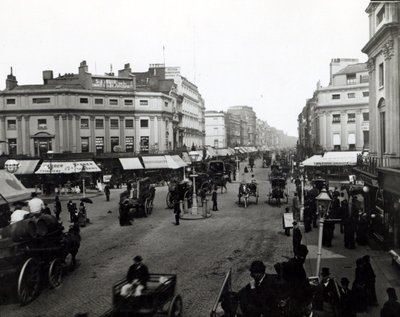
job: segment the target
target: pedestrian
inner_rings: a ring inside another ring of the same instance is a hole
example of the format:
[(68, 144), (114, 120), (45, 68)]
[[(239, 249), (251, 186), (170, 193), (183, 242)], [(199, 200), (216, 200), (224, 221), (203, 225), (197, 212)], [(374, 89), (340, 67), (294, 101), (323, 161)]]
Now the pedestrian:
[(337, 309), (338, 301), (339, 301), (338, 296), (336, 289), (336, 285), (334, 280), (330, 278), (330, 269), (324, 266), (321, 270), (321, 280), (316, 292), (313, 306), (316, 310), (325, 312), (331, 314), (328, 316), (334, 315), (335, 310)]
[(134, 264), (129, 267), (126, 278), (128, 282), (121, 289), (121, 296), (127, 297), (132, 296), (141, 296), (143, 290), (147, 287), (147, 283), (150, 279), (150, 275), (147, 266), (141, 261), (143, 261), (142, 257), (138, 255), (133, 258)]
[(390, 287), (386, 290), (388, 297), (388, 301), (385, 302), (380, 312), (380, 316), (383, 317), (396, 317), (400, 316), (400, 304), (397, 300), (397, 296), (396, 291), (394, 288)]
[[(339, 218), (341, 219), (340, 230), (341, 233), (344, 233), (344, 224), (345, 220), (349, 218), (349, 207), (347, 199), (344, 198), (344, 194), (342, 191), (340, 195), (341, 199), (339, 213)], [(340, 199), (339, 200), (340, 202)]]
[(51, 215), (51, 211), (50, 208), (49, 208), (47, 203), (44, 203), (44, 208), (42, 209), (42, 213), (44, 214)]
[(60, 221), (60, 214), (62, 211), (62, 207), (61, 203), (59, 199), (59, 198), (58, 194), (55, 198), (55, 215), (58, 221), (59, 219)]
[(312, 231), (312, 212), (309, 204), (306, 204), (304, 210), (304, 225), (305, 233)]
[(44, 203), (42, 199), (38, 198), (36, 193), (34, 191), (31, 195), (31, 200), (29, 200), (28, 205), (31, 213), (35, 213), (37, 214), (41, 212), (44, 207)]
[(213, 205), (212, 210), (214, 211), (218, 211), (217, 202), (217, 190), (215, 186), (212, 194), (212, 199)]
[(357, 225), (356, 237), (356, 241), (358, 245), (364, 246), (368, 244), (368, 229), (369, 225), (366, 212), (365, 214), (364, 212), (359, 218)]
[(377, 299), (375, 287), (376, 276), (370, 262), (370, 257), (369, 255), (365, 255), (362, 259), (364, 263), (363, 264), (364, 266), (366, 290), (367, 296), (367, 300), (368, 304), (372, 306), (376, 306), (377, 304)]
[(293, 252), (295, 256), (299, 253), (298, 252), (301, 242), (302, 238), (302, 236), (299, 226), (298, 228), (298, 224), (295, 220), (293, 223)]
[(352, 290), (354, 291), (354, 301), (355, 307), (357, 312), (363, 312), (367, 311), (367, 304), (366, 299), (367, 301), (366, 280), (367, 280), (366, 275), (364, 264), (364, 260), (361, 258), (356, 259), (355, 279), (353, 282)]
[[(290, 236), (290, 227), (288, 226), (286, 226), (285, 221), (284, 215), (283, 217), (283, 226), (285, 231), (285, 235), (288, 236)], [(290, 213), (290, 208), (288, 207), (285, 208), (285, 213)]]
[(106, 197), (106, 201), (110, 201), (110, 188), (109, 184), (106, 184), (105, 188), (104, 186), (104, 192)]
[(69, 200), (67, 204), (67, 209), (69, 213), (70, 217), (70, 222), (73, 223), (74, 221), (75, 210), (74, 209), (74, 205), (72, 201), (73, 200)]
[(342, 317), (356, 317), (356, 311), (354, 305), (354, 295), (352, 291), (349, 287), (349, 282), (348, 278), (344, 277), (342, 278), (341, 279), (341, 285), (339, 288), (340, 299), (339, 304), (339, 316)]
[(332, 221), (330, 221), (330, 215), (328, 214), (325, 219), (323, 230), (322, 245), (326, 247), (332, 247), (332, 243), (333, 235), (335, 227), (335, 223)]
[(343, 220), (344, 234), (344, 244), (345, 248), (351, 249), (355, 249), (355, 239), (354, 237), (356, 228), (355, 221), (353, 218), (354, 217), (349, 217)]
[(175, 225), (179, 225), (180, 224), (179, 220), (180, 220), (181, 209), (180, 208), (180, 202), (178, 197), (176, 197), (173, 199), (174, 203), (174, 207), (175, 221)]
[(300, 216), (299, 201), (297, 193), (294, 193), (294, 196), (292, 200), (292, 204), (293, 214), (294, 220), (298, 221), (300, 220)]
[(244, 173), (248, 173), (248, 168), (249, 167), (245, 166), (244, 171)]
[(206, 190), (203, 188), (202, 188), (199, 193), (201, 199), (202, 207), (203, 207), (206, 200)]

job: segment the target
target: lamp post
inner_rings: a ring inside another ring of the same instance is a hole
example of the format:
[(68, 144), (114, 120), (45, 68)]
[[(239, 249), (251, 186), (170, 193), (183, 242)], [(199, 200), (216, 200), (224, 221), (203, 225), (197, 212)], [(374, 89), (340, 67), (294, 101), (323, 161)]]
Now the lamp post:
[(86, 178), (85, 166), (86, 165), (82, 164), (82, 170), (81, 168), (82, 178), (82, 197), (85, 198), (85, 190), (86, 192), (85, 183), (85, 176)]
[(304, 199), (304, 183), (305, 179), (304, 174), (304, 167), (300, 167), (300, 171), (301, 189), (301, 199), (300, 216), (300, 220), (302, 221), (304, 217), (304, 204), (305, 206)]
[(325, 218), (325, 216), (329, 209), (331, 203), (331, 199), (327, 192), (325, 188), (323, 188), (319, 195), (316, 197), (317, 205), (317, 210), (319, 214), (320, 218), (319, 219), (319, 226), (318, 247), (317, 257), (316, 272), (316, 276), (320, 277), (319, 276), (321, 259), (322, 249), (322, 244), (323, 230)]
[(240, 161), (238, 157), (239, 151), (239, 147), (235, 147), (234, 149), (235, 151), (236, 157), (235, 161), (236, 163), (236, 173), (235, 178), (237, 182), (239, 182), (240, 174), (239, 167), (239, 163)]
[(189, 154), (192, 160), (193, 169), (192, 170), (192, 175), (190, 175), (188, 176), (193, 177), (193, 187), (192, 206), (192, 214), (197, 214), (198, 210), (197, 201), (196, 189), (195, 182), (195, 177), (197, 177), (198, 176), (195, 171), (195, 167), (193, 163), (193, 161), (194, 163), (199, 155), (196, 151), (190, 151)]
[(47, 158), (49, 159), (49, 163), (50, 181), (48, 182), (48, 186), (45, 187), (49, 189), (49, 193), (50, 195), (52, 191), (51, 180), (51, 176), (53, 168), (52, 164), (52, 160), (54, 156), (54, 152), (52, 150), (48, 150), (46, 153)]

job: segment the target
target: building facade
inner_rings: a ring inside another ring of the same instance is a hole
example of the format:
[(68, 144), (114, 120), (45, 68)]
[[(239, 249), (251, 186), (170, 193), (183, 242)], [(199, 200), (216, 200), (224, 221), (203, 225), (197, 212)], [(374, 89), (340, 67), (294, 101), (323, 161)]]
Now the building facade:
[(205, 140), (205, 145), (210, 146), (216, 148), (227, 148), (227, 141), (226, 120), (225, 115), (221, 110), (220, 112), (216, 111), (205, 111), (205, 133), (206, 131)]
[(236, 116), (239, 116), (241, 120), (241, 132), (240, 145), (245, 146), (255, 146), (256, 121), (257, 117), (255, 112), (254, 112), (252, 107), (246, 106), (233, 106), (228, 108), (227, 112)]
[(43, 84), (33, 85), (18, 85), (17, 79), (12, 73), (7, 76), (6, 89), (0, 92), (0, 140), (4, 140), (8, 143), (0, 143), (1, 152), (7, 154), (41, 157), (50, 150), (59, 153), (86, 153), (91, 152), (97, 155), (115, 152), (148, 153), (164, 152), (173, 147), (173, 127), (174, 111), (177, 102), (172, 90), (168, 92), (152, 91), (137, 91), (135, 78), (128, 63), (118, 74), (94, 75), (89, 73), (87, 64), (83, 60), (76, 75), (72, 73), (53, 77), (53, 71), (43, 71)]
[[(319, 87), (317, 91), (317, 100), (316, 104), (311, 105), (315, 100), (311, 100), (304, 114), (307, 133), (312, 132), (312, 123), (306, 122), (310, 120), (310, 109), (313, 105), (314, 109), (316, 140), (316, 144), (326, 151), (361, 150), (368, 147), (369, 141), (369, 77), (366, 63), (349, 64), (349, 60), (353, 61), (356, 59), (343, 59), (343, 69), (340, 65), (342, 59), (334, 58), (331, 63), (331, 84), (326, 87)], [(313, 140), (307, 134), (307, 147)], [(332, 68), (332, 62), (336, 66)]]
[(226, 121), (227, 141), (227, 146), (233, 148), (237, 146), (241, 145), (241, 121), (240, 117), (228, 112), (228, 113), (225, 114)]

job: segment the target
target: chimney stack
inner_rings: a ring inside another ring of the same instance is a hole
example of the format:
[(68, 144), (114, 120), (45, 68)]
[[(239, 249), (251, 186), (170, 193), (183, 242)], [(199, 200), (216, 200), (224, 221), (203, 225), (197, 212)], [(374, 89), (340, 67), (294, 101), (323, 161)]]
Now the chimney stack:
[(83, 74), (88, 72), (88, 67), (86, 63), (86, 61), (82, 61), (80, 64), (79, 70), (79, 74)]
[(11, 90), (16, 87), (18, 82), (17, 82), (16, 78), (13, 74), (13, 70), (11, 66), (11, 72), (8, 76), (7, 74), (6, 85), (6, 90)]
[(48, 84), (48, 81), (53, 79), (53, 71), (49, 70), (45, 70), (44, 72), (43, 70), (43, 81), (45, 85)]

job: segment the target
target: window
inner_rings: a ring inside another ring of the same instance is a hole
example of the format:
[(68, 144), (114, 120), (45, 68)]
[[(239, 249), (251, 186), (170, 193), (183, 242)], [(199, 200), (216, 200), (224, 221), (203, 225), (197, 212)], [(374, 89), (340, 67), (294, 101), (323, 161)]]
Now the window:
[(9, 105), (17, 103), (16, 102), (16, 100), (14, 99), (6, 99), (6, 104)]
[(214, 139), (214, 147), (217, 148), (219, 147), (219, 144), (218, 139)]
[(369, 95), (369, 91), (365, 91), (361, 94), (363, 94), (363, 97), (368, 97)]
[(119, 145), (119, 137), (111, 137), (111, 152), (118, 152), (117, 146), (118, 147)]
[(104, 153), (104, 137), (96, 137), (95, 141), (96, 145), (96, 154), (99, 154)]
[(40, 130), (47, 129), (47, 120), (45, 119), (38, 119), (38, 129)]
[(166, 108), (167, 106), (168, 108), (168, 102), (164, 102)]
[(33, 98), (32, 101), (35, 104), (39, 104), (50, 103), (50, 98)]
[(133, 105), (133, 100), (131, 99), (125, 99), (124, 102), (125, 105)]
[(335, 133), (334, 135), (333, 133), (333, 140), (334, 150), (340, 150), (341, 140), (340, 135), (339, 133)]
[(384, 20), (385, 16), (385, 7), (384, 5), (378, 13), (377, 12), (376, 19), (376, 24), (378, 25)]
[(149, 120), (147, 119), (141, 119), (140, 122), (140, 127), (143, 128), (148, 128), (149, 126)]
[(125, 148), (126, 152), (134, 152), (134, 137), (132, 136), (126, 136), (125, 139)]
[(17, 129), (16, 120), (7, 120), (7, 130), (15, 130)]
[(368, 148), (369, 146), (369, 131), (365, 131), (364, 129), (363, 134), (364, 148)]
[(381, 154), (384, 154), (386, 151), (386, 139), (385, 134), (386, 130), (385, 115), (385, 111), (381, 111), (383, 112), (380, 112), (380, 121), (379, 119), (380, 125), (380, 132), (381, 150)]
[(336, 99), (334, 100), (340, 99), (340, 94), (333, 94), (332, 97), (332, 99)]
[(82, 137), (81, 140), (81, 152), (84, 153), (88, 153), (89, 151), (89, 137)]
[(355, 93), (348, 93), (347, 95), (349, 99), (351, 99), (355, 98)]
[(351, 122), (355, 122), (356, 120), (355, 113), (348, 113), (348, 123)]
[(356, 76), (356, 74), (348, 74), (347, 73), (346, 78), (347, 85), (353, 85), (357, 83)]
[(102, 105), (103, 103), (103, 99), (101, 98), (95, 98), (95, 104), (100, 105), (98, 104)]
[(81, 118), (81, 122), (80, 125), (81, 129), (89, 129), (89, 119), (87, 118)]
[(369, 112), (366, 112), (362, 113), (363, 117), (363, 121), (369, 121)]
[(89, 100), (88, 102), (88, 98), (80, 98), (80, 103), (83, 104), (88, 104)]
[(149, 153), (149, 137), (147, 136), (141, 136), (140, 139), (140, 152), (143, 153)]
[(380, 64), (379, 65), (379, 87), (383, 87), (384, 85), (384, 64), (382, 63)]
[(125, 122), (125, 128), (133, 128), (134, 126), (134, 120), (132, 119), (126, 119)]
[(140, 100), (139, 103), (141, 106), (147, 106), (148, 104), (148, 100)]
[(360, 75), (360, 83), (368, 83), (369, 81), (369, 75)]
[(118, 99), (110, 99), (109, 102), (110, 105), (118, 105)]
[(104, 127), (104, 120), (102, 119), (95, 119), (95, 128), (98, 129), (103, 129)]
[(340, 123), (340, 114), (333, 114), (332, 117), (332, 123)]
[(117, 119), (110, 119), (110, 128), (113, 129), (118, 129), (119, 127), (119, 120)]
[(351, 150), (355, 150), (356, 148), (356, 138), (355, 133), (349, 133), (348, 136), (348, 149)]
[(8, 151), (10, 155), (16, 155), (17, 153), (17, 139), (8, 139)]

